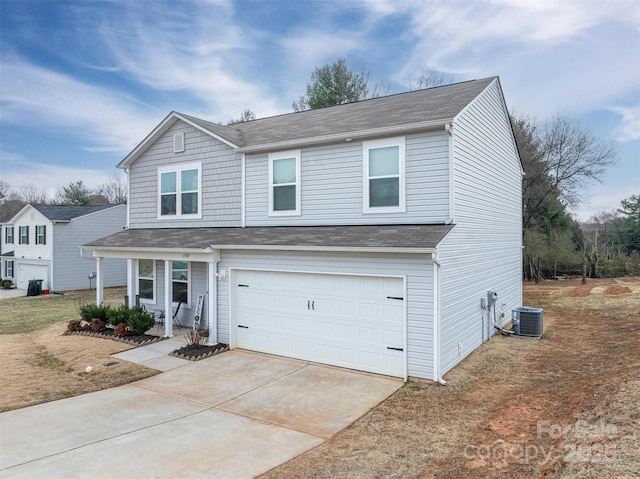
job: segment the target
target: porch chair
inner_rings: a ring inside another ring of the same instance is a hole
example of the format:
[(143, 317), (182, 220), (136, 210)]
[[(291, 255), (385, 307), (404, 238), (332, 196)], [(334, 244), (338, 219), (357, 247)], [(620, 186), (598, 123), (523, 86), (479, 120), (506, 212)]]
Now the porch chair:
[[(172, 320), (174, 325), (178, 327), (178, 329), (182, 329), (180, 324), (177, 320), (177, 317), (180, 310), (180, 308), (184, 301), (180, 301), (172, 312)], [(160, 309), (159, 314), (157, 317), (158, 321), (158, 331), (159, 329), (161, 328), (159, 327), (164, 325), (165, 315), (165, 311)]]

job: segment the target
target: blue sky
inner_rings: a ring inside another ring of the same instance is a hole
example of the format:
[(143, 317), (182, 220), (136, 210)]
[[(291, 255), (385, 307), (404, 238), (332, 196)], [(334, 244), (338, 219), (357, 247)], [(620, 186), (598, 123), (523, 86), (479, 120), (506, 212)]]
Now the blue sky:
[(596, 0), (392, 1), (247, 1), (182, 1), (138, 0), (106, 1), (60, 1), (0, 0), (0, 178), (15, 187), (30, 184), (45, 188), (52, 196), (60, 187), (81, 179), (90, 187), (102, 183), (115, 171), (115, 165), (173, 109), (224, 124), (248, 106), (259, 118), (291, 111), (291, 102), (302, 94), (314, 68), (344, 57), (352, 69), (369, 68), (371, 83), (388, 82), (391, 93), (406, 91), (426, 65), (454, 76), (457, 81), (500, 75), (509, 110), (543, 120), (557, 114), (567, 114), (604, 139), (616, 142), (620, 163), (608, 171), (602, 185), (594, 184), (576, 213), (582, 220), (599, 211), (615, 209), (622, 199), (640, 191), (640, 1)]

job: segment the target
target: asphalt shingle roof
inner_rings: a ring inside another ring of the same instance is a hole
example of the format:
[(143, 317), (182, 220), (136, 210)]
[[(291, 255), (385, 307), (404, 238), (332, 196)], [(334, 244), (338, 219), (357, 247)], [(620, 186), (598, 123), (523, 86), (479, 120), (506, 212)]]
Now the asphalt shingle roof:
[(180, 249), (230, 248), (235, 246), (244, 247), (292, 247), (369, 248), (428, 249), (435, 248), (451, 229), (454, 225), (364, 225), (360, 226), (250, 227), (145, 229), (128, 229), (83, 245), (87, 247), (119, 248)]
[(42, 214), (51, 221), (69, 221), (75, 218), (106, 209), (114, 207), (114, 205), (84, 206), (68, 206), (58, 205), (36, 204), (32, 204), (31, 206)]
[(296, 113), (292, 113), (225, 126), (180, 113), (184, 117), (204, 128), (240, 147), (246, 147), (346, 133), (425, 122), (452, 119), (493, 81), (498, 77), (487, 78), (392, 95)]

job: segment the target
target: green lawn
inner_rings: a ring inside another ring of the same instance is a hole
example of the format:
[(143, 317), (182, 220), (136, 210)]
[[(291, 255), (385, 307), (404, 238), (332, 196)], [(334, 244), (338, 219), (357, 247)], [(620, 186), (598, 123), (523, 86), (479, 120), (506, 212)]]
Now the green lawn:
[[(56, 322), (67, 321), (80, 318), (76, 309), (76, 302), (95, 303), (95, 290), (80, 290), (68, 292), (62, 295), (53, 294), (28, 297), (22, 297), (7, 299), (0, 301), (0, 334), (10, 334), (27, 333), (44, 328)], [(105, 304), (117, 305), (124, 304), (124, 296), (126, 292), (126, 287), (105, 288)]]

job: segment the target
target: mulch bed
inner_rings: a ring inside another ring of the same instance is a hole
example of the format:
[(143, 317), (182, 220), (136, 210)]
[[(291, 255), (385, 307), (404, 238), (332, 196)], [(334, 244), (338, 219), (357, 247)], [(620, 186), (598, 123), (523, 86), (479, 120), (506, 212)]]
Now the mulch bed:
[(131, 333), (124, 337), (119, 337), (114, 335), (114, 331), (112, 328), (108, 328), (100, 332), (94, 332), (89, 325), (84, 325), (80, 330), (74, 331), (66, 330), (62, 335), (77, 335), (102, 338), (125, 343), (136, 346), (142, 346), (160, 341), (166, 339), (165, 337), (144, 334), (142, 335), (135, 335)]
[(214, 345), (196, 346), (185, 346), (170, 353), (168, 355), (193, 361), (207, 358), (228, 350), (228, 345), (220, 343)]

